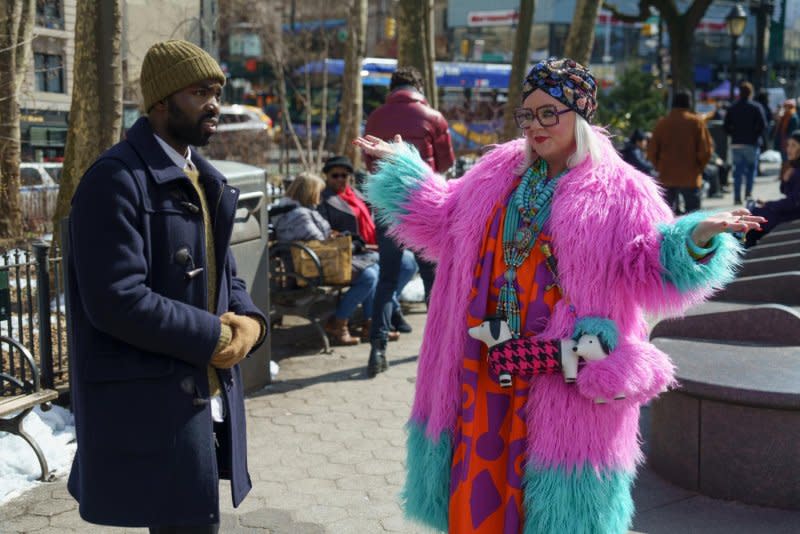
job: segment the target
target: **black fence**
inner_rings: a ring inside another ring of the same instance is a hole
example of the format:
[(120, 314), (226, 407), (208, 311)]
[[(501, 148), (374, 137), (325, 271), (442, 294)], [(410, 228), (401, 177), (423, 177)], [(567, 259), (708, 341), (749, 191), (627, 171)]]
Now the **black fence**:
[[(0, 252), (0, 334), (16, 340), (30, 350), (40, 370), (41, 385), (46, 388), (66, 386), (68, 381), (68, 358), (62, 258), (57, 248), (51, 258), (50, 242), (40, 241), (23, 248)], [(22, 355), (8, 344), (0, 342), (0, 396), (16, 395), (24, 388), (23, 383), (31, 381), (31, 371), (26, 366)]]

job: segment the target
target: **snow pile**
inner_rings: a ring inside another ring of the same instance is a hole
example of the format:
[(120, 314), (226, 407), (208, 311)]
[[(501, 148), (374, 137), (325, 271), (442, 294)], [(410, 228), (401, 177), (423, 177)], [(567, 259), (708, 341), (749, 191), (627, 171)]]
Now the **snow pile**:
[[(59, 406), (53, 406), (49, 411), (43, 412), (37, 406), (24, 420), (23, 429), (32, 436), (43, 452), (51, 472), (58, 476), (68, 473), (76, 449), (74, 419), (69, 411)], [(38, 479), (41, 473), (39, 464), (33, 449), (21, 437), (0, 431), (0, 505), (18, 496), (38, 483)]]

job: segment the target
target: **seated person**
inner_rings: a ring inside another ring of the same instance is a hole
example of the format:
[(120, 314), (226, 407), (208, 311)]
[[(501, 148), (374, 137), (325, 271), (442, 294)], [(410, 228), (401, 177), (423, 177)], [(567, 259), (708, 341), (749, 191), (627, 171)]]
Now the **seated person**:
[(763, 236), (767, 234), (779, 224), (800, 219), (800, 130), (795, 130), (787, 140), (786, 147), (788, 166), (785, 171), (781, 174), (780, 191), (786, 197), (778, 200), (764, 202), (760, 200), (755, 201), (755, 206), (750, 208), (753, 215), (761, 216), (767, 219), (767, 223), (762, 223), (760, 231), (752, 230), (746, 234), (745, 244), (747, 248), (754, 246)]
[[(334, 234), (327, 220), (314, 209), (319, 202), (325, 183), (322, 178), (314, 174), (305, 172), (297, 175), (286, 191), (286, 196), (280, 201), (279, 206), (295, 205), (295, 208), (276, 217), (274, 223), (277, 239), (284, 241), (326, 240)], [(351, 285), (339, 302), (334, 314), (326, 325), (326, 331), (330, 336), (333, 343), (341, 345), (353, 345), (359, 342), (358, 338), (351, 336), (348, 326), (348, 319), (360, 303), (363, 307), (364, 313), (371, 316), (375, 290), (378, 278), (377, 253), (364, 250), (361, 254), (353, 254)]]
[[(372, 218), (372, 214), (361, 194), (351, 186), (353, 171), (352, 162), (345, 156), (334, 156), (325, 161), (323, 169), (326, 179), (326, 187), (322, 194), (322, 201), (317, 209), (328, 222), (333, 230), (343, 233), (347, 232), (353, 236), (354, 242), (359, 241), (368, 249), (377, 250), (377, 240), (375, 224)], [(417, 266), (413, 253), (407, 249), (403, 254), (401, 268), (398, 279), (398, 285), (393, 296), (393, 323), (404, 326), (405, 322), (400, 311), (398, 296), (417, 271)], [(371, 314), (366, 314), (362, 332), (362, 340), (369, 341), (368, 329), (371, 325)], [(398, 332), (390, 332), (389, 341), (398, 339)]]
[(652, 163), (649, 162), (645, 156), (649, 139), (652, 135), (648, 132), (644, 132), (638, 128), (633, 131), (621, 152), (622, 159), (644, 174), (655, 177), (657, 173)]

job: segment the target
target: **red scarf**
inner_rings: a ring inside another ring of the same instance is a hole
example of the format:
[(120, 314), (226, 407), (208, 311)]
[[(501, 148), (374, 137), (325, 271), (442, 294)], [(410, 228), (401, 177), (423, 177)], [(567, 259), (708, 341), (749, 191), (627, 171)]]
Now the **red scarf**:
[(351, 207), (356, 219), (359, 236), (364, 240), (366, 244), (377, 244), (376, 233), (376, 228), (369, 209), (363, 201), (359, 198), (351, 187), (347, 185), (344, 191), (338, 195)]

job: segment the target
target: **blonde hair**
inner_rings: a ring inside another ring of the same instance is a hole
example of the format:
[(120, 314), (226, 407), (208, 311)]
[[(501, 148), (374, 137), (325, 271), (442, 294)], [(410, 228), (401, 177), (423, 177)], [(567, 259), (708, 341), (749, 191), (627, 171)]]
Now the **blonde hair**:
[(286, 196), (296, 201), (302, 206), (312, 208), (316, 206), (320, 203), (320, 196), (322, 191), (326, 186), (325, 182), (319, 175), (309, 172), (299, 172), (286, 190)]
[[(581, 116), (576, 113), (574, 131), (575, 143), (576, 147), (574, 152), (567, 160), (567, 168), (570, 169), (580, 165), (587, 157), (591, 157), (595, 161), (599, 161), (599, 158), (601, 149), (590, 124)], [(527, 141), (525, 144), (525, 157), (515, 171), (517, 175), (522, 175), (533, 163), (535, 159), (532, 147)]]

